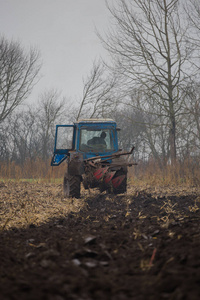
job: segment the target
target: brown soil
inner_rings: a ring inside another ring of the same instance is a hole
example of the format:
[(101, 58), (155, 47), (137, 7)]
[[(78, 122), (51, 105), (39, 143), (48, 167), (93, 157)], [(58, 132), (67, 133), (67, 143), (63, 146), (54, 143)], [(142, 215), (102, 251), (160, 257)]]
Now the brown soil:
[(21, 300), (27, 299), (68, 300), (82, 300), (105, 299), (114, 300), (137, 299), (200, 299), (200, 192), (195, 189), (158, 189), (129, 187), (127, 195), (110, 196), (96, 192), (85, 193), (80, 200), (74, 199), (63, 199), (61, 185), (50, 184), (10, 183), (0, 183), (0, 225), (2, 229), (0, 233), (0, 300), (12, 299)]

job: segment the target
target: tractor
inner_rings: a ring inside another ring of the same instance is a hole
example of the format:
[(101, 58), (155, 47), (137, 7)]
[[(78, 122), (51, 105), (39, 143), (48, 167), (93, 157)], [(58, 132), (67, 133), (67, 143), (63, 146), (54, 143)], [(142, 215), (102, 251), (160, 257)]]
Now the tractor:
[(79, 120), (72, 125), (56, 125), (55, 140), (54, 152), (51, 162), (51, 166), (58, 166), (65, 161), (67, 162), (66, 173), (65, 171), (63, 185), (64, 193), (64, 197), (71, 197), (80, 198), (81, 181), (85, 189), (98, 188), (100, 192), (107, 191), (107, 192), (116, 194), (125, 193), (127, 189), (127, 167), (135, 164), (124, 158), (131, 155), (134, 149), (133, 146), (130, 152), (124, 152), (118, 148), (118, 139), (117, 135), (118, 129), (115, 121), (111, 119), (86, 119), (82, 120)]

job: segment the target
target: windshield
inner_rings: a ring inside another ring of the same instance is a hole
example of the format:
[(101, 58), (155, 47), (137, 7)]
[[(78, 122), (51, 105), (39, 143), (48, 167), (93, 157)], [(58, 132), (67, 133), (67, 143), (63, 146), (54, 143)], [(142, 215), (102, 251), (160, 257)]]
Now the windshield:
[(100, 130), (94, 129), (90, 129), (86, 128), (88, 129), (81, 129), (80, 136), (80, 151), (87, 152), (109, 152), (114, 150), (114, 145), (113, 140), (114, 138), (114, 134), (112, 129), (104, 129)]

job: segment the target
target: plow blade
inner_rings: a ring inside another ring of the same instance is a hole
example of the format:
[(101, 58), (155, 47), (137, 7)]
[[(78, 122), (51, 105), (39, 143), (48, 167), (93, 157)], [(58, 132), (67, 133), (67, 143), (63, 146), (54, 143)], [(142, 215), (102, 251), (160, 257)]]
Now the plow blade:
[(118, 188), (122, 182), (125, 178), (127, 176), (123, 175), (121, 175), (117, 177), (112, 180), (112, 184), (114, 188)]
[(102, 178), (107, 171), (108, 169), (108, 167), (104, 168), (101, 168), (94, 172), (93, 174), (96, 179), (99, 180)]
[(106, 185), (107, 184), (112, 180), (112, 179), (116, 172), (117, 171), (112, 171), (114, 172), (110, 172), (107, 174), (106, 175), (104, 180)]

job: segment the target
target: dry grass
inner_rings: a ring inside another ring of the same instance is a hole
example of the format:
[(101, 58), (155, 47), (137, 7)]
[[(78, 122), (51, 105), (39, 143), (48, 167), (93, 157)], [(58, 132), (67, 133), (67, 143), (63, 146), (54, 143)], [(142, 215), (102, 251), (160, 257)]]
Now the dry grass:
[(19, 181), (22, 179), (34, 179), (37, 181), (53, 182), (57, 181), (58, 178), (63, 178), (64, 173), (66, 168), (66, 164), (64, 163), (59, 166), (55, 167), (51, 167), (50, 164), (50, 160), (46, 162), (40, 159), (35, 160), (37, 161), (32, 161), (28, 159), (24, 164), (25, 165), (19, 165), (14, 162), (8, 162), (10, 163), (2, 162), (0, 165), (0, 179), (5, 180), (14, 179)]
[(0, 190), (0, 229), (8, 229), (14, 227), (26, 227), (32, 224), (37, 225), (37, 226), (48, 221), (49, 219), (62, 217), (66, 217), (67, 214), (72, 211), (77, 212), (81, 209), (84, 204), (84, 200), (72, 199), (68, 199), (63, 197), (62, 190), (62, 186), (59, 184), (38, 183), (22, 182), (18, 182), (8, 181), (4, 183), (1, 183)]
[[(25, 227), (31, 224), (38, 225), (47, 221), (51, 218), (65, 217), (71, 211), (79, 211), (84, 204), (84, 197), (90, 192), (82, 190), (83, 197), (79, 200), (75, 199), (64, 199), (62, 189), (62, 181), (66, 166), (65, 163), (58, 167), (50, 168), (50, 162), (43, 162), (39, 160), (34, 162), (28, 161), (22, 168), (14, 163), (4, 164), (0, 164), (0, 229), (8, 229), (12, 227)], [(177, 164), (176, 168), (169, 166), (163, 169), (153, 162), (145, 165), (141, 163), (129, 169), (128, 188), (128, 192), (124, 199), (127, 201), (127, 217), (129, 214), (129, 203), (133, 196), (137, 197), (145, 193), (150, 194), (154, 199), (165, 197), (166, 199), (162, 208), (168, 215), (172, 214), (176, 215), (176, 207), (171, 204), (167, 199), (168, 196), (173, 196), (194, 195), (196, 198), (196, 203), (188, 208), (190, 212), (195, 212), (199, 209), (197, 204), (200, 200), (200, 169), (198, 163), (194, 164), (188, 161), (181, 165)], [(164, 226), (168, 224), (168, 219), (159, 220)], [(91, 190), (90, 195), (96, 194), (96, 190)], [(146, 217), (141, 212), (139, 218)]]
[[(86, 202), (88, 196), (95, 196), (99, 193), (98, 189), (86, 190), (86, 192), (82, 186), (81, 195), (82, 195), (81, 199), (70, 198), (63, 198), (62, 183), (56, 183), (20, 181), (15, 181), (5, 181), (0, 183), (0, 229), (3, 230), (16, 227), (24, 228), (33, 224), (37, 226), (47, 222), (51, 219), (55, 219), (65, 217), (71, 212), (79, 212)], [(169, 222), (169, 216), (173, 215), (176, 219), (182, 217), (176, 208), (176, 205), (171, 203), (168, 199), (169, 196), (174, 196), (179, 197), (187, 195), (192, 195), (196, 197), (194, 204), (188, 207), (188, 211), (192, 212), (196, 212), (199, 208), (197, 204), (200, 202), (200, 188), (194, 187), (189, 188), (178, 187), (174, 188), (170, 187), (153, 187), (144, 184), (139, 186), (129, 183), (127, 194), (124, 195), (123, 200), (127, 203), (126, 212), (127, 210), (126, 217), (130, 215), (129, 207), (135, 197), (145, 197), (150, 194), (152, 198), (156, 199), (162, 197), (166, 198), (161, 208), (167, 215), (162, 219), (155, 215), (156, 220), (164, 226), (168, 226)], [(143, 211), (139, 211), (137, 216), (140, 220), (147, 218)], [(113, 196), (105, 195), (107, 200), (114, 201)], [(134, 238), (137, 238), (138, 232), (134, 232)]]
[(170, 165), (166, 165), (161, 167), (157, 162), (153, 161), (144, 164), (143, 161), (136, 166), (129, 168), (129, 177), (130, 181), (134, 184), (140, 185), (144, 185), (144, 184), (152, 186), (169, 186), (196, 187), (200, 186), (200, 161), (194, 161), (189, 159), (182, 163), (177, 162), (175, 166)]
[[(148, 185), (152, 186), (164, 187), (169, 186), (196, 187), (200, 186), (200, 160), (193, 161), (189, 159), (182, 163), (177, 162), (176, 166), (166, 165), (161, 167), (158, 163), (154, 161), (150, 161), (147, 163), (142, 162), (138, 162), (138, 165), (133, 167), (129, 168), (129, 181), (134, 185), (141, 186)], [(40, 159), (35, 160), (37, 161), (31, 161), (29, 158), (23, 165), (19, 165), (14, 162), (7, 163), (3, 162), (0, 163), (0, 180), (8, 180), (13, 179), (19, 181), (25, 179), (47, 182), (61, 182), (66, 168), (66, 163), (61, 164), (60, 166), (54, 167), (50, 167), (50, 160), (46, 162)]]

